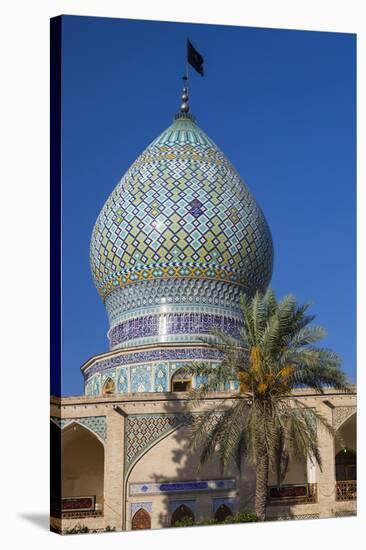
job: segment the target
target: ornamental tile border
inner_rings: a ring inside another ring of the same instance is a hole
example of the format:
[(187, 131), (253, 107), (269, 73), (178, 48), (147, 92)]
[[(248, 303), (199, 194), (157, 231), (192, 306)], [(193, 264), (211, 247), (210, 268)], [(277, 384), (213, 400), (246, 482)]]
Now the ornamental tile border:
[[(212, 305), (212, 299), (209, 305), (198, 304), (194, 302), (196, 296), (187, 296), (188, 305), (185, 303), (170, 303), (163, 307), (166, 309), (162, 310), (162, 304), (153, 305), (137, 309), (132, 309), (122, 313), (122, 307), (118, 309), (116, 314), (112, 320), (110, 320), (110, 330), (127, 320), (154, 315), (178, 313), (183, 314), (208, 314), (226, 316), (231, 316), (241, 320), (242, 316), (241, 311), (233, 304), (230, 308), (219, 305)], [(239, 296), (237, 299), (237, 303), (239, 303)]]
[(144, 281), (132, 286), (116, 290), (106, 298), (105, 304), (108, 314), (111, 327), (126, 319), (153, 313), (160, 313), (163, 306), (167, 310), (187, 312), (197, 311), (204, 313), (229, 313), (240, 316), (239, 297), (239, 290), (237, 286), (229, 283), (196, 279), (177, 279), (163, 280)]
[(199, 333), (198, 330), (196, 334), (192, 333), (170, 334), (139, 337), (123, 342), (118, 343), (111, 347), (111, 351), (122, 350), (126, 350), (132, 347), (141, 347), (146, 345), (151, 346), (160, 346), (161, 344), (182, 345), (190, 346), (193, 344), (202, 344), (202, 334), (206, 343), (214, 341), (214, 337), (208, 333)]
[(108, 439), (107, 438), (107, 425), (105, 416), (79, 417), (63, 419), (51, 416), (51, 421), (55, 424), (62, 429), (74, 422), (76, 422), (86, 427), (92, 431), (104, 440)]
[[(172, 376), (177, 369), (190, 365), (190, 361), (179, 361), (177, 362), (160, 362), (134, 365), (112, 369), (105, 370), (100, 374), (96, 374), (86, 379), (84, 390), (86, 395), (91, 396), (96, 396), (101, 395), (101, 389), (106, 379), (109, 378), (116, 381), (116, 395), (145, 392), (158, 393), (170, 391)], [(194, 375), (192, 381), (193, 387), (197, 388), (208, 380), (206, 375)], [(239, 385), (238, 381), (233, 380), (230, 385), (228, 383), (224, 390), (234, 390), (238, 389)], [(212, 368), (218, 363), (215, 361), (209, 361)]]
[(200, 348), (194, 347), (176, 347), (168, 349), (161, 348), (159, 349), (145, 350), (130, 352), (121, 352), (121, 354), (116, 356), (98, 360), (92, 364), (83, 372), (85, 381), (87, 381), (93, 374), (100, 373), (107, 369), (134, 364), (166, 361), (191, 360), (220, 360), (222, 353), (218, 350), (204, 347)]
[(150, 514), (152, 513), (152, 502), (139, 502), (137, 503), (131, 503), (131, 517), (132, 519), (136, 512), (142, 508)]
[(203, 334), (209, 334), (212, 329), (219, 329), (237, 339), (240, 339), (241, 320), (231, 315), (222, 315), (203, 313), (178, 313), (172, 312), (133, 318), (114, 326), (108, 333), (111, 349), (123, 343), (125, 344), (138, 339), (150, 337), (152, 342), (157, 341), (161, 341), (163, 334), (165, 340), (168, 336), (190, 334), (192, 339)]
[(229, 479), (192, 480), (182, 481), (168, 481), (157, 483), (129, 483), (129, 496), (150, 495), (171, 494), (197, 492), (209, 492), (227, 490), (234, 490), (236, 487), (236, 480), (233, 478)]

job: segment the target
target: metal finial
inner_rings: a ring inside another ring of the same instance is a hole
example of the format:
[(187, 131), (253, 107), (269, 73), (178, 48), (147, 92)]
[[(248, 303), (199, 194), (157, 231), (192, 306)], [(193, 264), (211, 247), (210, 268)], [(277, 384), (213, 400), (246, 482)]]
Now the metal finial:
[[(182, 101), (180, 109), (181, 109), (181, 113), (187, 114), (189, 112), (189, 108), (188, 99), (189, 101), (188, 88), (185, 86), (184, 86), (182, 91), (182, 95), (181, 97)], [(182, 78), (185, 79), (185, 77)]]
[(180, 106), (180, 111), (174, 116), (175, 120), (180, 119), (189, 119), (195, 122), (195, 117), (189, 113), (190, 108), (189, 106), (189, 102), (188, 79), (188, 67), (187, 69), (187, 73), (182, 77), (183, 81), (183, 86), (181, 98), (182, 102)]

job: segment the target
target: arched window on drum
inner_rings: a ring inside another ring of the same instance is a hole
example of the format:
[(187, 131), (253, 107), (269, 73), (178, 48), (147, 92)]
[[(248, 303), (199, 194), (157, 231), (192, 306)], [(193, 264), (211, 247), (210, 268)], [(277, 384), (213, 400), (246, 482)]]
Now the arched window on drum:
[(192, 373), (188, 367), (182, 367), (176, 371), (173, 375), (171, 379), (171, 391), (176, 392), (186, 392), (192, 390)]
[(115, 394), (115, 382), (111, 379), (113, 378), (108, 377), (104, 383), (102, 389), (102, 394), (103, 396), (107, 396)]

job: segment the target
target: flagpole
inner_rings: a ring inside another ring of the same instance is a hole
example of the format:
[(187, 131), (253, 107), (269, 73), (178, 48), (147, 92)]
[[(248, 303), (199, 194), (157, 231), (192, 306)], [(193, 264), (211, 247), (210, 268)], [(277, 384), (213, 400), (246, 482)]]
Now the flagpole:
[(189, 68), (188, 59), (188, 40), (189, 40), (187, 36), (186, 47), (186, 78), (188, 82), (189, 77), (189, 73), (188, 72)]
[(189, 88), (188, 81), (189, 77), (188, 68), (188, 39), (187, 37), (186, 59), (185, 69), (185, 73), (182, 78), (183, 82), (183, 89), (181, 109), (181, 114), (182, 112), (185, 116), (188, 114), (189, 110), (188, 98), (189, 96)]
[(186, 81), (187, 89), (188, 91), (189, 79), (189, 72), (188, 55), (188, 42), (189, 40), (187, 36), (186, 45), (186, 56), (185, 54), (186, 64), (185, 78), (184, 80)]

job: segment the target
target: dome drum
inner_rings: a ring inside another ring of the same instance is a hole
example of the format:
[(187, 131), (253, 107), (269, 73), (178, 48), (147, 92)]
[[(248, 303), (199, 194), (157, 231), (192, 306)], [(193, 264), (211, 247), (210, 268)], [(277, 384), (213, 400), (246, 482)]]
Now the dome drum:
[(241, 321), (239, 317), (236, 318), (205, 313), (174, 313), (163, 313), (159, 315), (151, 315), (133, 318), (112, 328), (108, 334), (111, 349), (115, 349), (119, 347), (146, 344), (177, 341), (200, 342), (203, 335), (209, 338), (212, 330), (221, 330), (226, 333), (239, 340)]
[(144, 281), (123, 288), (119, 288), (105, 298), (105, 305), (108, 315), (111, 328), (128, 319), (143, 315), (175, 312), (198, 312), (204, 310), (209, 313), (240, 316), (239, 299), (241, 289), (239, 285), (230, 284), (223, 281), (219, 281), (203, 279), (181, 278), (177, 279), (160, 279)]
[(213, 347), (205, 346), (201, 343), (188, 346), (184, 345), (175, 345), (165, 344), (117, 350), (116, 352), (104, 354), (100, 356), (93, 357), (81, 367), (85, 383), (96, 374), (102, 374), (114, 369), (127, 366), (139, 364), (161, 363), (181, 361), (187, 362), (198, 361), (219, 361), (221, 357), (221, 352)]
[[(111, 382), (113, 383), (114, 393), (119, 394), (147, 392), (155, 392), (159, 393), (172, 391), (172, 383), (176, 374), (185, 369), (190, 364), (179, 362), (163, 362), (148, 364), (133, 365), (110, 370), (100, 373), (94, 374), (85, 381), (85, 395), (99, 395), (103, 393), (103, 388)], [(195, 376), (192, 380), (192, 387), (198, 388), (205, 380), (203, 376)], [(238, 381), (233, 381), (227, 384), (227, 388), (235, 389), (238, 385)], [(209, 361), (213, 369), (217, 363)]]

